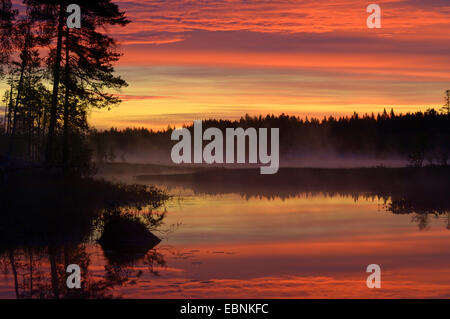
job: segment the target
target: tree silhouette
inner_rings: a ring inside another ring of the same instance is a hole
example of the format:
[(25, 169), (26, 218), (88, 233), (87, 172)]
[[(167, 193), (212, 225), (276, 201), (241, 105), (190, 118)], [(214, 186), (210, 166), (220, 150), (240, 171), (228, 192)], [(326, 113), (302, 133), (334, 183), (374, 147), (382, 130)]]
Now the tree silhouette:
[(11, 132), (12, 138), (14, 138), (18, 119), (17, 114), (19, 103), (22, 103), (22, 107), (28, 104), (29, 107), (31, 101), (22, 98), (24, 87), (24, 83), (26, 80), (29, 89), (31, 82), (29, 77), (34, 77), (36, 71), (40, 66), (41, 59), (39, 55), (39, 48), (45, 46), (50, 41), (46, 30), (41, 28), (30, 16), (27, 15), (20, 18), (14, 25), (14, 30), (12, 33), (12, 38), (13, 46), (20, 52), (19, 57), (20, 62), (15, 62), (12, 64), (17, 66), (16, 70), (13, 69), (12, 73), (16, 72), (19, 76), (16, 92), (16, 97), (14, 102), (12, 131)]
[(82, 22), (82, 29), (69, 29), (66, 25), (64, 47), (65, 57), (64, 80), (64, 105), (63, 128), (63, 165), (67, 170), (69, 166), (69, 132), (76, 128), (87, 128), (86, 115), (86, 110), (90, 108), (96, 108), (110, 107), (121, 102), (115, 95), (108, 93), (105, 89), (118, 89), (126, 85), (125, 81), (118, 76), (114, 75), (113, 63), (119, 60), (120, 56), (116, 49), (116, 44), (114, 39), (98, 31), (109, 25), (117, 25), (124, 26), (129, 23), (117, 6), (109, 1), (85, 1), (80, 4), (83, 9)]
[(26, 12), (21, 15), (14, 14), (15, 20), (9, 23), (12, 30), (8, 31), (9, 37), (8, 43), (9, 49), (18, 53), (8, 62), (8, 82), (10, 89), (4, 100), (8, 103), (5, 112), (5, 131), (9, 136), (8, 158), (15, 153), (14, 147), (20, 146), (16, 138), (18, 134), (20, 138), (27, 137), (26, 151), (28, 159), (37, 158), (36, 154), (38, 141), (34, 140), (35, 135), (41, 126), (41, 115), (45, 112), (42, 110), (43, 104), (38, 100), (41, 93), (41, 98), (45, 96), (45, 88), (41, 83), (44, 75), (40, 66), (41, 62), (41, 58), (39, 52), (41, 48), (49, 43), (49, 30), (29, 15), (28, 7)]
[(13, 10), (11, 0), (1, 0), (0, 3), (0, 78), (3, 74), (3, 65), (9, 62), (9, 57), (12, 48), (11, 37), (13, 29), (13, 22), (15, 18), (18, 13), (17, 10)]
[[(113, 64), (119, 59), (120, 55), (117, 51), (115, 40), (105, 34), (105, 27), (113, 25), (124, 26), (130, 22), (125, 18), (125, 13), (119, 10), (119, 7), (110, 0), (90, 1), (85, 0), (77, 2), (82, 9), (82, 29), (70, 29), (66, 24), (67, 13), (66, 8), (72, 1), (58, 0), (23, 0), (28, 8), (27, 13), (31, 21), (38, 22), (49, 35), (50, 47), (47, 65), (53, 86), (46, 128), (45, 161), (48, 167), (62, 162), (67, 171), (72, 164), (69, 154), (70, 148), (76, 143), (68, 139), (71, 131), (85, 130), (88, 128), (86, 112), (89, 107), (110, 107), (121, 101), (107, 90), (119, 88), (127, 84), (124, 80), (114, 74)], [(60, 127), (62, 127), (62, 139), (60, 139)], [(61, 141), (61, 147), (57, 144)]]
[(446, 112), (449, 116), (450, 114), (450, 90), (446, 90), (445, 95), (445, 106), (444, 104), (443, 111)]
[(56, 49), (55, 59), (52, 70), (53, 70), (53, 85), (48, 133), (45, 156), (45, 160), (48, 166), (54, 164), (54, 151), (55, 129), (57, 117), (58, 96), (61, 72), (62, 45), (63, 33), (63, 29), (65, 21), (67, 1), (61, 0), (24, 0), (24, 3), (31, 8), (31, 16), (35, 19), (45, 22), (50, 26), (56, 26), (56, 33), (53, 34), (56, 36)]
[[(313, 118), (303, 118), (285, 115), (251, 116), (247, 115), (236, 121), (216, 119), (203, 120), (203, 126), (204, 130), (210, 127), (220, 128), (224, 135), (226, 128), (280, 128), (280, 155), (282, 159), (290, 160), (319, 159), (332, 162), (334, 158), (394, 159), (400, 159), (414, 167), (419, 167), (427, 165), (426, 160), (446, 167), (450, 152), (450, 116), (432, 109), (423, 112), (400, 114), (385, 111), (379, 114), (368, 114), (336, 117), (330, 116), (321, 120)], [(120, 158), (122, 154), (142, 156), (143, 150), (148, 150), (149, 162), (156, 160), (151, 154), (169, 154), (174, 142), (169, 141), (173, 129), (169, 128), (161, 131), (155, 131), (143, 128), (128, 128), (119, 130), (114, 128), (107, 131), (92, 131), (90, 138), (95, 158), (100, 162), (108, 159), (108, 153), (111, 149)], [(161, 159), (171, 164), (171, 158), (167, 156)], [(184, 126), (192, 132), (193, 124)]]

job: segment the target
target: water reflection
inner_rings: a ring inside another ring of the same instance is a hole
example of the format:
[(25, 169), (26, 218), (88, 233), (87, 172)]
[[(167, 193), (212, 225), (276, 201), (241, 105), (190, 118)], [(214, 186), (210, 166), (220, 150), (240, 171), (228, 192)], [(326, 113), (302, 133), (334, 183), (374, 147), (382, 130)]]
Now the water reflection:
[[(98, 299), (120, 297), (114, 290), (118, 287), (123, 286), (129, 283), (135, 284), (143, 273), (143, 269), (137, 269), (135, 265), (144, 265), (148, 273), (158, 276), (160, 270), (166, 266), (164, 255), (155, 247), (160, 243), (160, 239), (146, 229), (145, 237), (137, 232), (123, 232), (116, 238), (119, 243), (112, 242), (106, 238), (108, 231), (104, 224), (99, 222), (99, 218), (103, 220), (110, 213), (104, 212), (97, 220), (93, 221), (90, 236), (86, 237), (87, 234), (79, 238), (87, 238), (74, 241), (70, 234), (64, 241), (58, 232), (47, 233), (45, 242), (41, 240), (42, 236), (26, 236), (27, 242), (16, 240), (16, 245), (10, 240), (9, 245), (4, 244), (0, 253), (0, 266), (5, 276), (11, 276), (14, 287), (15, 297), (19, 299), (30, 298), (94, 298)], [(66, 282), (68, 275), (65, 270), (71, 263), (80, 266), (82, 280), (81, 289), (69, 289)], [(90, 271), (91, 257), (96, 254), (93, 248), (100, 248), (102, 252), (102, 270), (100, 274), (96, 274)], [(165, 214), (161, 214), (156, 219), (160, 225)], [(147, 216), (155, 213), (142, 213), (142, 216)], [(102, 234), (99, 239), (94, 238), (96, 234)], [(122, 211), (120, 218), (124, 216)], [(39, 231), (35, 233), (42, 235)]]
[[(5, 276), (0, 281), (0, 296), (14, 298), (110, 298), (121, 297), (144, 298), (213, 298), (394, 297), (448, 297), (450, 282), (449, 191), (448, 172), (440, 170), (417, 171), (411, 170), (393, 171), (377, 170), (324, 171), (320, 170), (281, 170), (280, 175), (262, 179), (257, 171), (238, 171), (138, 177), (139, 182), (168, 188), (175, 197), (158, 210), (127, 216), (126, 211), (120, 210), (120, 216), (126, 216), (127, 223), (120, 219), (120, 227), (113, 227), (112, 241), (104, 238), (106, 221), (117, 225), (114, 214), (105, 219), (93, 213), (77, 220), (77, 210), (90, 211), (89, 200), (83, 204), (65, 201), (57, 203), (61, 218), (54, 220), (48, 219), (42, 211), (35, 215), (26, 210), (4, 211), (1, 219), (0, 266)], [(373, 262), (383, 266), (382, 291), (369, 291), (365, 285), (365, 267)], [(82, 289), (66, 289), (66, 266), (73, 263), (80, 265), (82, 272)], [(136, 235), (140, 232), (132, 222), (137, 218), (140, 222), (147, 221), (153, 234), (140, 243), (141, 236), (125, 238), (128, 234)], [(164, 232), (168, 225), (179, 225), (174, 232)], [(54, 210), (55, 201), (46, 209)]]
[[(142, 274), (142, 270), (136, 270), (133, 264), (119, 264), (115, 262), (109, 262), (104, 265), (104, 274), (100, 277), (93, 274), (89, 269), (91, 262), (90, 254), (85, 244), (72, 245), (68, 244), (62, 247), (49, 246), (38, 249), (8, 250), (0, 255), (0, 267), (5, 276), (10, 275), (13, 281), (15, 297), (19, 299), (44, 298), (93, 298), (100, 299), (118, 297), (114, 292), (115, 287), (124, 285), (132, 280), (138, 280)], [(165, 266), (164, 256), (153, 248), (145, 254), (142, 259), (150, 272), (157, 275), (157, 268)], [(82, 282), (81, 289), (69, 289), (66, 284), (67, 276), (66, 269), (69, 264), (76, 264), (80, 266)]]
[(146, 175), (136, 176), (137, 181), (156, 183), (164, 186), (171, 190), (180, 187), (191, 190), (197, 195), (211, 195), (238, 194), (247, 200), (254, 198), (271, 200), (278, 199), (285, 200), (301, 196), (312, 197), (322, 196), (332, 198), (337, 196), (344, 197), (351, 197), (357, 202), (359, 198), (383, 201), (384, 210), (394, 214), (411, 214), (413, 222), (417, 223), (421, 230), (428, 226), (431, 217), (444, 217), (448, 220), (446, 228), (450, 229), (450, 170), (446, 168), (431, 167), (419, 170), (414, 168), (396, 169), (281, 169), (277, 175), (260, 175), (259, 171), (250, 169), (232, 170), (201, 171), (189, 174), (167, 175)]
[[(142, 270), (136, 269), (135, 264), (144, 264), (151, 274), (158, 274), (158, 269), (165, 266), (164, 256), (155, 248), (161, 240), (150, 231), (155, 230), (163, 224), (165, 214), (157, 212), (168, 198), (163, 192), (146, 186), (130, 185), (113, 185), (106, 182), (87, 179), (55, 179), (37, 175), (30, 178), (25, 174), (17, 174), (1, 185), (0, 200), (2, 207), (0, 218), (0, 263), (4, 276), (16, 298), (105, 298), (118, 297), (114, 292), (115, 288), (140, 277)], [(69, 264), (78, 264), (82, 273), (82, 289), (69, 289), (66, 282), (68, 275), (65, 270)], [(92, 272), (99, 264), (93, 266), (91, 261), (95, 247), (102, 250), (102, 273)], [(4, 291), (0, 288), (0, 296), (4, 296)], [(5, 296), (12, 297), (7, 291)]]

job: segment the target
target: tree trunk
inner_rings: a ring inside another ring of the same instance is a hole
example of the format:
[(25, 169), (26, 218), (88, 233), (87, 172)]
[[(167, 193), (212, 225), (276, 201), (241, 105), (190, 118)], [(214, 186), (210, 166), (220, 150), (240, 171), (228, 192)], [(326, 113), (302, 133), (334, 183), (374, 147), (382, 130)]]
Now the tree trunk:
[(17, 270), (15, 264), (14, 255), (12, 251), (9, 251), (9, 258), (14, 279), (15, 292), (17, 300), (18, 299), (20, 299), (18, 283), (18, 275)]
[(9, 99), (8, 113), (7, 132), (8, 136), (11, 132), (12, 122), (12, 118), (13, 100), (13, 83), (11, 83), (11, 85)]
[(65, 71), (65, 94), (64, 113), (63, 136), (63, 165), (64, 173), (67, 175), (69, 171), (69, 132), (70, 122), (69, 124), (70, 118), (69, 102), (70, 90), (69, 88), (70, 84), (70, 78), (69, 80), (70, 72), (70, 56), (69, 43), (70, 29), (66, 26), (66, 49), (65, 56), (66, 54)]
[(20, 98), (23, 85), (24, 74), (27, 62), (27, 53), (25, 53), (23, 59), (21, 66), (21, 71), (18, 85), (16, 98), (13, 109), (13, 120), (11, 132), (11, 136), (9, 137), (8, 158), (12, 155), (14, 146), (14, 140), (16, 131), (17, 121), (17, 116), (18, 106)]
[(30, 280), (29, 289), (30, 299), (33, 299), (33, 254), (32, 250), (30, 250), (29, 267), (30, 273), (29, 282)]
[(54, 151), (55, 129), (57, 118), (58, 93), (60, 78), (60, 67), (61, 61), (62, 45), (63, 29), (65, 13), (64, 12), (64, 6), (61, 1), (59, 8), (58, 30), (55, 63), (53, 75), (53, 84), (52, 101), (50, 113), (50, 120), (48, 132), (45, 161), (48, 166), (54, 165)]
[(57, 267), (56, 256), (56, 248), (54, 247), (48, 247), (49, 258), (51, 271), (51, 283), (53, 294), (54, 299), (59, 299), (59, 280)]

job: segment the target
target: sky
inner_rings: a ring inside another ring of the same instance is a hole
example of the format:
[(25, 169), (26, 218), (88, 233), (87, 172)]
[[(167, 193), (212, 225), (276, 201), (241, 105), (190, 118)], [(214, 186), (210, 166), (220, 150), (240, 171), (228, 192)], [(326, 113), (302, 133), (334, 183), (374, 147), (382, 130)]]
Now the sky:
[[(123, 28), (109, 28), (108, 33), (118, 40), (123, 57), (116, 66), (117, 73), (124, 77), (130, 85), (119, 93), (124, 102), (111, 110), (92, 110), (89, 123), (100, 129), (114, 127), (145, 127), (157, 129), (208, 118), (237, 119), (244, 115), (287, 114), (305, 117), (339, 116), (360, 113), (382, 112), (384, 108), (393, 108), (397, 113), (443, 106), (444, 91), (450, 88), (450, 0), (342, 0), (324, 1), (302, 0), (291, 1), (255, 0), (139, 0), (121, 0), (116, 2), (133, 23)], [(368, 29), (366, 7), (373, 2), (381, 7), (381, 29)]]

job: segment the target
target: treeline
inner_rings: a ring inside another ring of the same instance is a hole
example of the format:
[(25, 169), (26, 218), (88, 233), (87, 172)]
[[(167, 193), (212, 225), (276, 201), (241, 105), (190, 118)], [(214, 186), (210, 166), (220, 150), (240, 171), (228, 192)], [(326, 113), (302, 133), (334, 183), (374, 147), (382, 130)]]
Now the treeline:
[[(332, 116), (326, 117), (320, 120), (315, 118), (303, 118), (283, 114), (278, 116), (271, 115), (254, 117), (248, 115), (236, 121), (210, 119), (203, 122), (203, 129), (210, 127), (216, 127), (221, 129), (242, 127), (243, 128), (255, 127), (280, 128), (280, 151), (283, 158), (292, 159), (330, 154), (378, 158), (402, 158), (409, 161), (412, 166), (421, 166), (426, 163), (441, 165), (447, 165), (450, 153), (450, 113), (446, 110), (438, 111), (434, 109), (430, 109), (425, 112), (420, 112), (401, 114), (396, 114), (393, 110), (379, 114), (370, 114), (360, 115), (356, 113), (350, 116), (336, 118)], [(127, 161), (126, 154), (131, 154), (140, 150), (149, 150), (149, 156), (153, 153), (170, 154), (170, 149), (174, 143), (170, 139), (173, 128), (168, 127), (166, 130), (157, 132), (143, 128), (118, 130), (114, 128), (108, 131), (94, 131), (91, 135), (91, 141), (97, 161)], [(188, 129), (193, 131), (193, 126), (189, 124)]]
[(47, 167), (63, 167), (66, 172), (84, 170), (90, 166), (91, 156), (85, 137), (88, 131), (87, 114), (90, 108), (108, 108), (119, 103), (120, 99), (111, 92), (128, 84), (114, 73), (114, 64), (120, 57), (115, 40), (104, 33), (107, 26), (125, 26), (130, 22), (116, 4), (109, 0), (90, 1), (80, 0), (76, 3), (82, 8), (81, 17), (81, 28), (70, 28), (67, 23), (70, 13), (66, 9), (73, 1), (57, 0), (23, 0), (21, 6), (14, 7), (10, 0), (0, 0), (0, 76), (9, 87), (3, 96), (4, 109), (2, 131), (0, 140), (2, 163), (10, 166), (43, 164)]

